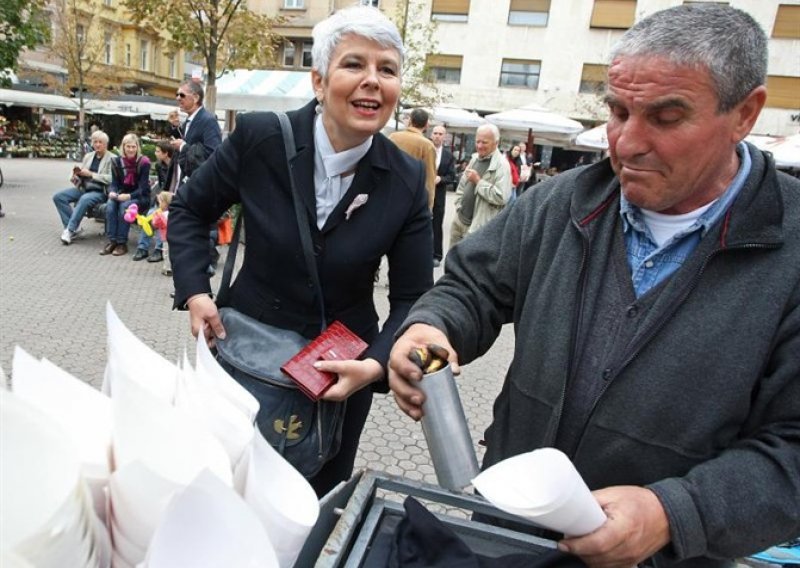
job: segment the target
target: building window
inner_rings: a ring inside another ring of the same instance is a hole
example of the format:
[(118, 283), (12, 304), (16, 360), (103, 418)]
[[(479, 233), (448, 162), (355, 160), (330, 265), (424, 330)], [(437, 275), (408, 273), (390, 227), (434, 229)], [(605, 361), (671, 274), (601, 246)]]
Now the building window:
[(591, 20), (590, 27), (596, 28), (626, 29), (632, 26), (635, 20), (636, 0), (595, 0)]
[(470, 0), (433, 0), (432, 6), (431, 19), (436, 21), (453, 22), (468, 22), (468, 17), (470, 4)]
[(104, 35), (104, 63), (108, 65), (112, 64), (112, 34), (107, 32)]
[(300, 9), (304, 8), (304, 0), (284, 0), (284, 9)]
[(295, 53), (296, 51), (294, 42), (288, 41), (284, 43), (283, 52), (283, 65), (287, 67), (294, 67), (295, 63)]
[(463, 56), (459, 55), (428, 54), (426, 58), (426, 66), (428, 67), (431, 80), (438, 83), (442, 83), (459, 84), (461, 75), (462, 63)]
[(605, 90), (608, 69), (607, 65), (584, 63), (583, 66), (581, 79), (579, 89), (579, 93), (592, 94), (602, 94)]
[(508, 21), (508, 25), (542, 26), (546, 26), (548, 22), (549, 11), (550, 7), (550, 0), (511, 0)]
[(131, 67), (132, 52), (131, 48), (131, 44), (127, 43), (126, 44), (126, 48), (125, 59), (126, 65), (127, 67)]
[(112, 0), (103, 0), (104, 5), (108, 7), (111, 7), (112, 5)]
[(800, 77), (769, 75), (766, 82), (767, 94), (766, 107), (777, 108), (795, 110), (800, 108)]
[(302, 47), (302, 62), (301, 66), (304, 68), (312, 68), (312, 42), (303, 42)]
[(176, 58), (174, 53), (170, 53), (167, 57), (168, 65), (168, 76), (171, 78), (176, 78), (177, 76), (176, 62)]
[(800, 39), (800, 5), (790, 5), (780, 4), (778, 8), (773, 28), (772, 37), (779, 38)]
[(146, 72), (149, 68), (149, 60), (148, 56), (149, 46), (149, 41), (145, 40), (140, 40), (140, 69)]
[(360, 0), (360, 5), (365, 6), (371, 6), (377, 8), (379, 7), (379, 0)]
[(520, 87), (532, 89), (537, 89), (540, 73), (541, 62), (529, 60), (503, 59), (500, 77), (500, 86), (513, 87)]
[(85, 29), (83, 25), (82, 24), (78, 24), (77, 26), (76, 24), (76, 39), (79, 45), (80, 45), (84, 44), (85, 38)]

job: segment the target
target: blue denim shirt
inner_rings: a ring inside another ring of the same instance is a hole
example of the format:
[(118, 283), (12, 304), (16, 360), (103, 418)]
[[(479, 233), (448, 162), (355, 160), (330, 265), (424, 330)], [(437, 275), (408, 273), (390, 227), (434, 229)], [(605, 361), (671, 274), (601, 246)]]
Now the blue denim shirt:
[(621, 198), (620, 213), (622, 220), (628, 263), (631, 270), (633, 285), (637, 299), (673, 274), (694, 250), (701, 239), (708, 231), (725, 213), (739, 192), (751, 169), (751, 159), (746, 145), (741, 141), (736, 151), (740, 158), (740, 166), (738, 172), (722, 196), (710, 207), (688, 228), (677, 233), (659, 248), (645, 222), (640, 208), (626, 200), (623, 194)]

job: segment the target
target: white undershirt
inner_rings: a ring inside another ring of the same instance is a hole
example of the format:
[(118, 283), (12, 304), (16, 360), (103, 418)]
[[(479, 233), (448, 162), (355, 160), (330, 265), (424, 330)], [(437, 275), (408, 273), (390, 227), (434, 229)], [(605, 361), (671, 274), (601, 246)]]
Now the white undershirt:
[(674, 215), (663, 214), (641, 208), (644, 221), (649, 229), (656, 244), (660, 247), (678, 233), (692, 226), (699, 217), (717, 201), (715, 200), (695, 210), (684, 214)]

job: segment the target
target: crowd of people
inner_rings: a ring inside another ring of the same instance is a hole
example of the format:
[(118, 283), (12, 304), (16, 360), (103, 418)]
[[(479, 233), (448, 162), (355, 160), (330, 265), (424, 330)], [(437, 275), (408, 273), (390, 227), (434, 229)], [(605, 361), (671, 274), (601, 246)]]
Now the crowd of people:
[[(81, 223), (93, 208), (104, 205), (103, 215), (107, 242), (100, 251), (100, 255), (127, 256), (130, 228), (137, 225), (141, 231), (132, 261), (164, 262), (162, 273), (170, 277), (172, 273), (167, 252), (166, 228), (170, 204), (174, 194), (212, 153), (221, 142), (221, 131), (215, 117), (202, 107), (204, 92), (198, 81), (188, 80), (181, 84), (176, 94), (177, 107), (188, 117), (182, 124), (178, 109), (168, 114), (168, 128), (164, 138), (155, 143), (155, 165), (142, 153), (141, 140), (136, 134), (128, 133), (120, 140), (121, 155), (117, 156), (108, 151), (109, 140), (107, 135), (94, 124), (89, 137), (93, 150), (85, 155), (81, 164), (73, 167), (71, 186), (54, 194), (53, 200), (63, 226), (61, 241), (66, 246), (83, 234)], [(214, 273), (219, 254), (216, 248), (216, 226), (209, 227), (209, 246), (216, 254), (206, 268), (210, 275)], [(155, 169), (155, 179), (151, 179), (151, 169)], [(154, 240), (155, 244), (152, 254), (149, 247)]]
[[(361, 358), (343, 361), (321, 360), (314, 367), (339, 377), (322, 399), (347, 402), (340, 450), (309, 480), (320, 496), (351, 476), (360, 436), (375, 393), (392, 391), (399, 407), (415, 421), (422, 417), (421, 370), (407, 354), (432, 343), (446, 348), (453, 371), (486, 353), (506, 323), (515, 326), (515, 350), (486, 434), (484, 467), (540, 447), (556, 447), (568, 455), (609, 517), (601, 528), (587, 536), (554, 535), (561, 549), (593, 567), (733, 567), (735, 558), (800, 535), (800, 262), (800, 182), (778, 171), (769, 156), (744, 141), (766, 101), (767, 38), (752, 16), (727, 5), (690, 3), (654, 13), (627, 30), (613, 49), (608, 72), (609, 158), (562, 173), (542, 171), (524, 142), (514, 141), (504, 155), (498, 128), (488, 123), (475, 130), (475, 154), (458, 164), (446, 144), (447, 128), (437, 124), (426, 138), (429, 116), (412, 111), (407, 132), (387, 138), (380, 134), (399, 100), (404, 49), (398, 29), (378, 10), (364, 6), (339, 10), (314, 28), (312, 80), (316, 99), (289, 114), (296, 154), (288, 164), (280, 123), (272, 112), (241, 115), (232, 134), (223, 142), (215, 118), (202, 107), (203, 87), (193, 80), (182, 83), (175, 97), (188, 119), (157, 149), (157, 199), (147, 182), (150, 166), (133, 134), (122, 139), (123, 156), (111, 157), (104, 132), (92, 133), (92, 151), (73, 172), (73, 186), (54, 195), (66, 245), (81, 234), (80, 223), (87, 209), (105, 200), (108, 243), (100, 254), (127, 255), (127, 212), (133, 203), (148, 217), (170, 215), (167, 234), (140, 237), (133, 259), (163, 260), (169, 242), (175, 308), (188, 310), (192, 333), (213, 344), (227, 335), (210, 281), (217, 258), (211, 228), (235, 204), (246, 227), (248, 252), (231, 290), (228, 306), (258, 321), (313, 339), (324, 326), (338, 319), (369, 344)], [(375, 277), (384, 256), (389, 263), (389, 316), (380, 324), (374, 302)], [(320, 283), (314, 284), (298, 246), (307, 223)], [(448, 186), (456, 188), (448, 252), (443, 251), (444, 209)], [(433, 285), (433, 268), (443, 262), (445, 274)], [(242, 385), (256, 394), (258, 387), (241, 378)], [(274, 427), (259, 415), (259, 428)]]

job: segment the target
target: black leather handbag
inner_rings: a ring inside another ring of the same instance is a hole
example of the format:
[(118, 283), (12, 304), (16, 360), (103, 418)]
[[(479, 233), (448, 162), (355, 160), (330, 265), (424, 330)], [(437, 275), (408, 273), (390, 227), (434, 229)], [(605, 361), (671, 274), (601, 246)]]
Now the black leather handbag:
[[(240, 214), (229, 249), (217, 298), (220, 316), (226, 331), (226, 338), (216, 340), (217, 358), (222, 367), (260, 402), (260, 409), (256, 418), (257, 425), (267, 441), (305, 477), (313, 477), (340, 449), (346, 402), (312, 401), (279, 368), (310, 342), (298, 333), (263, 323), (228, 306), (230, 291), (230, 284), (243, 218)], [(321, 332), (326, 326), (323, 296), (312, 248), (308, 221), (296, 190), (289, 161), (295, 154), (293, 135), (288, 117), (283, 113), (276, 113), (280, 121), (284, 139), (294, 207), (307, 267), (315, 285), (320, 304)]]

